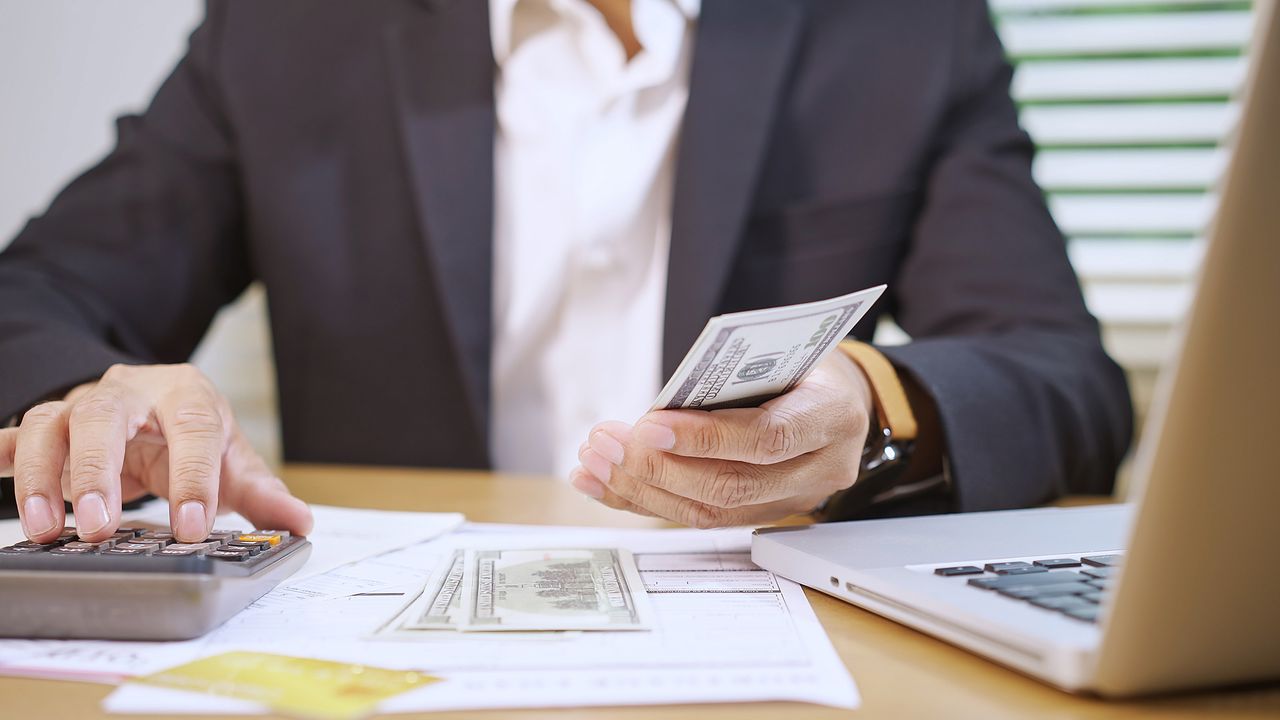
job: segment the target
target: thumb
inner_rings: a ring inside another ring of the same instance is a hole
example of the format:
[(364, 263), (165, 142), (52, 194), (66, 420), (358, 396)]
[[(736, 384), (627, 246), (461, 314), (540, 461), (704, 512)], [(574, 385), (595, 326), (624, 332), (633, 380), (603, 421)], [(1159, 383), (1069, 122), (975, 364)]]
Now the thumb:
[(0, 429), (0, 477), (11, 477), (14, 473), (14, 462), (18, 433), (18, 428), (9, 428), (5, 429)]
[(241, 513), (258, 529), (282, 529), (298, 535), (305, 535), (311, 532), (314, 522), (311, 512), (306, 503), (292, 495), (283, 481), (275, 475), (236, 426), (223, 461), (221, 476), (220, 499), (226, 508)]

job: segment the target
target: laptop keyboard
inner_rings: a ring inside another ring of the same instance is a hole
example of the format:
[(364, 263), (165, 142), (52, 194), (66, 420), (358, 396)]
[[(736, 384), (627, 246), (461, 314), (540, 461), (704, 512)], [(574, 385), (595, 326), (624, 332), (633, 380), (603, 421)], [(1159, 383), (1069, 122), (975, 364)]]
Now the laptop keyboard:
[(934, 574), (943, 577), (968, 577), (967, 582), (970, 587), (983, 591), (992, 592), (1085, 622), (1097, 623), (1102, 604), (1122, 561), (1121, 554), (1068, 556), (1041, 559), (1028, 562), (995, 562), (978, 565), (959, 565), (934, 568)]

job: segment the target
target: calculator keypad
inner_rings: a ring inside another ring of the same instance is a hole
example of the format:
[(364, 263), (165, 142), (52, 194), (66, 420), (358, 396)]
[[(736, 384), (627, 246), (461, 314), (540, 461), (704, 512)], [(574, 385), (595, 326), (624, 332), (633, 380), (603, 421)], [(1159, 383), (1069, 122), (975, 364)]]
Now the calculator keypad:
[[(0, 548), (0, 569), (16, 563), (27, 569), (61, 569), (90, 570), (95, 559), (100, 559), (104, 569), (121, 569), (116, 558), (136, 558), (155, 569), (172, 565), (188, 571), (213, 571), (208, 563), (232, 565), (239, 567), (260, 565), (297, 544), (302, 538), (292, 539), (289, 531), (271, 530), (214, 530), (204, 541), (196, 543), (178, 543), (170, 531), (138, 528), (122, 528), (105, 541), (83, 542), (76, 534), (74, 528), (66, 528), (56, 541), (44, 544), (24, 541)], [(47, 556), (50, 562), (40, 561)]]

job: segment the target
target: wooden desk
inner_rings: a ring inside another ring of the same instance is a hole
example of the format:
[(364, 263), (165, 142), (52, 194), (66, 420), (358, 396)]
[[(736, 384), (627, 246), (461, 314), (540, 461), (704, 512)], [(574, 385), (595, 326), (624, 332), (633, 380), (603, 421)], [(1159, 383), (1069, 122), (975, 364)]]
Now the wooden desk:
[[(1037, 718), (1068, 720), (1079, 718), (1280, 718), (1280, 686), (1115, 703), (1070, 696), (912, 630), (816, 592), (807, 593), (841, 658), (849, 667), (863, 696), (863, 705), (856, 713), (793, 703), (612, 708), (515, 712), (505, 711), (436, 714), (419, 717), (500, 718), (657, 718), (680, 717), (733, 720), (792, 718), (982, 718), (986, 720)], [(285, 478), (299, 495), (310, 502), (375, 508), (462, 512), (474, 521), (636, 527), (662, 527), (656, 520), (614, 512), (578, 495), (563, 482), (479, 473), (294, 466), (286, 470)], [(102, 685), (8, 678), (0, 678), (0, 716), (31, 720), (107, 717), (98, 706), (112, 688)]]

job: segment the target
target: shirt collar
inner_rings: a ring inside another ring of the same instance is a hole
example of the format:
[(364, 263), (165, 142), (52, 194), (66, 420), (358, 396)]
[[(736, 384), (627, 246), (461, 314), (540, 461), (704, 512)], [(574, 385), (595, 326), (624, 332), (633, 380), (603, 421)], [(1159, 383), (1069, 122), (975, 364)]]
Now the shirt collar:
[[(522, 0), (489, 0), (491, 43), (494, 59), (498, 66), (502, 66), (510, 56), (513, 16), (516, 6)], [(674, 4), (690, 22), (699, 18), (702, 0), (667, 0)], [(571, 1), (586, 4), (586, 0), (573, 0)]]

